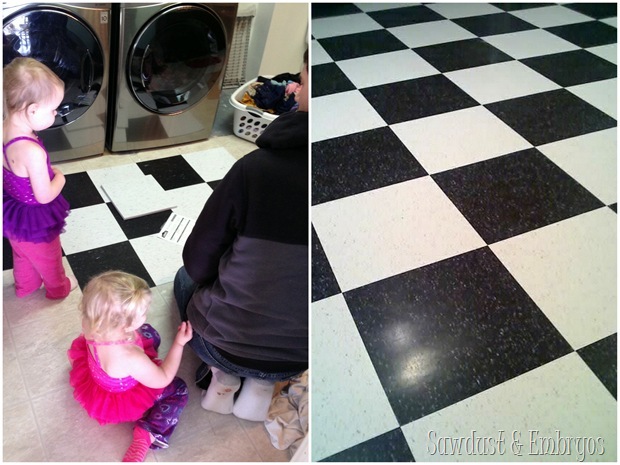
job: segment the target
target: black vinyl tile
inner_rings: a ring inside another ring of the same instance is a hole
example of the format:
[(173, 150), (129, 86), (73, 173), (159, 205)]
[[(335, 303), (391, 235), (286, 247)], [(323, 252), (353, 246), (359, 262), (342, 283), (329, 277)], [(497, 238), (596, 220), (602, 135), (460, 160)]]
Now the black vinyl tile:
[(617, 399), (617, 333), (616, 333), (578, 350), (577, 352), (599, 379), (611, 394)]
[(312, 267), (311, 271), (312, 295), (312, 302), (317, 301), (340, 293), (341, 291), (329, 263), (314, 227), (312, 227)]
[(356, 88), (353, 83), (349, 80), (336, 63), (328, 63), (324, 64), (312, 66), (312, 74), (311, 78), (312, 82), (311, 88), (313, 98), (336, 93), (348, 91), (357, 89)]
[(522, 151), (461, 167), (433, 175), (433, 179), (456, 206), (488, 245), (604, 206), (598, 199), (535, 148)]
[(382, 118), (389, 124), (393, 124), (471, 107), (479, 105), (476, 101), (442, 74), (361, 89), (360, 91)]
[(610, 205), (609, 204), (609, 208), (613, 210), (613, 211), (617, 213), (617, 203), (615, 203)]
[(400, 428), (397, 428), (338, 453), (325, 459), (320, 462), (415, 462), (414, 458), (405, 438)]
[(541, 93), (484, 105), (494, 114), (532, 144), (536, 146), (617, 126), (616, 120), (563, 88), (553, 91)]
[(12, 248), (9, 241), (6, 237), (3, 237), (3, 270), (9, 270), (13, 268), (13, 261)]
[(414, 6), (407, 6), (398, 8), (369, 12), (368, 15), (382, 26), (386, 28), (417, 24), (434, 21), (445, 20), (446, 18), (429, 8), (423, 5), (416, 5)]
[(110, 210), (116, 221), (119, 225), (128, 239), (134, 239), (140, 237), (151, 235), (159, 233), (162, 227), (171, 215), (172, 210), (168, 210), (151, 214), (138, 217), (132, 219), (124, 220), (118, 211), (112, 203), (106, 203)]
[(150, 288), (155, 286), (155, 284), (133, 248), (129, 242), (126, 241), (110, 245), (73, 254), (67, 255), (67, 259), (82, 290), (94, 275), (95, 276), (106, 271), (115, 270), (119, 270), (139, 276), (147, 282)]
[(74, 209), (104, 203), (104, 200), (90, 178), (87, 172), (80, 172), (78, 173), (65, 175), (66, 181), (64, 188), (63, 186), (62, 194), (69, 203), (71, 208)]
[(451, 19), (452, 21), (467, 30), (478, 36), (488, 36), (522, 31), (526, 30), (537, 29), (535, 26), (509, 13), (496, 13), (494, 14)]
[(583, 3), (571, 3), (563, 4), (563, 6), (596, 19), (602, 19), (617, 16), (617, 2), (605, 3)]
[(217, 186), (218, 186), (221, 181), (222, 180), (217, 180), (215, 181), (208, 181), (207, 184), (213, 190), (215, 190)]
[(465, 40), (445, 43), (436, 45), (414, 48), (415, 52), (440, 71), (445, 72), (509, 61), (513, 61), (513, 58), (479, 38)]
[(528, 3), (492, 3), (490, 4), (508, 12), (511, 11), (517, 11), (526, 9), (537, 8), (556, 5), (555, 3), (535, 3), (532, 2)]
[(169, 157), (150, 161), (136, 163), (145, 175), (152, 175), (165, 191), (197, 184), (205, 182), (200, 176), (181, 155)]
[(336, 61), (361, 57), (407, 49), (408, 47), (393, 35), (385, 29), (379, 30), (318, 39), (318, 41), (328, 54)]
[(616, 65), (585, 50), (577, 50), (562, 53), (540, 56), (521, 60), (521, 62), (551, 80), (564, 87), (572, 86), (596, 81), (615, 78), (617, 75), (617, 67)]
[(546, 30), (574, 44), (584, 48), (617, 43), (617, 28), (598, 21), (592, 21), (590, 22), (580, 23), (547, 28)]
[(359, 13), (363, 10), (351, 3), (335, 3), (328, 2), (324, 3), (311, 3), (311, 13), (312, 19), (330, 17), (351, 14)]
[(572, 348), (505, 268), (489, 248), (485, 247), (343, 293), (348, 306), (397, 419), (403, 425), (451, 405), (572, 352)]
[(425, 170), (389, 127), (383, 127), (371, 130), (313, 143), (312, 148), (312, 205), (317, 204), (420, 177), (427, 174)]

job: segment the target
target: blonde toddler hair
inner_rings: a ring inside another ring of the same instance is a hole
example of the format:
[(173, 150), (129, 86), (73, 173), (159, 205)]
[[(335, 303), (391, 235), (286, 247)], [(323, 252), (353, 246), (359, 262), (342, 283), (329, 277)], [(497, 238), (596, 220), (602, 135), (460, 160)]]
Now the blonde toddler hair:
[(83, 329), (86, 336), (90, 338), (105, 340), (110, 333), (119, 329), (125, 329), (132, 326), (137, 316), (147, 310), (151, 297), (151, 292), (146, 281), (134, 275), (120, 271), (109, 271), (98, 275), (91, 279), (84, 289), (82, 299), (79, 307), (82, 315)]
[(3, 120), (12, 114), (23, 110), (33, 103), (45, 102), (53, 96), (56, 89), (60, 88), (64, 90), (64, 83), (55, 73), (42, 63), (32, 58), (19, 57), (12, 60), (3, 70)]

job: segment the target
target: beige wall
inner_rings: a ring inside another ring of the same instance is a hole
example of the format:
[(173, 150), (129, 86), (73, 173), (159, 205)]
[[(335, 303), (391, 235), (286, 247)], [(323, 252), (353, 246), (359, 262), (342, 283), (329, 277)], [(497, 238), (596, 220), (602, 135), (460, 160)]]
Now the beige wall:
[(308, 46), (308, 38), (309, 10), (308, 3), (276, 3), (273, 7), (271, 19), (257, 75), (273, 75), (285, 72), (297, 73), (301, 68), (304, 52)]

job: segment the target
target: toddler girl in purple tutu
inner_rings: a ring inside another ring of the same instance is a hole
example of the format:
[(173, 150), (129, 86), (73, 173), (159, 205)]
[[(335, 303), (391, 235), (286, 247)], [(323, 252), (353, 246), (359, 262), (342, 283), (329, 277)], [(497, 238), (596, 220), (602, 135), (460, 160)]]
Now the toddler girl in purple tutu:
[(15, 289), (17, 297), (24, 297), (36, 291), (44, 284), (46, 289), (46, 297), (50, 299), (63, 299), (78, 285), (74, 277), (67, 277), (63, 266), (60, 239), (70, 207), (60, 192), (65, 184), (65, 177), (59, 170), (51, 166), (49, 155), (35, 132), (49, 128), (54, 122), (57, 109), (64, 97), (64, 83), (46, 66), (34, 59), (21, 57), (13, 60), (3, 71), (4, 120), (3, 125), (3, 235), (9, 239), (13, 253)]

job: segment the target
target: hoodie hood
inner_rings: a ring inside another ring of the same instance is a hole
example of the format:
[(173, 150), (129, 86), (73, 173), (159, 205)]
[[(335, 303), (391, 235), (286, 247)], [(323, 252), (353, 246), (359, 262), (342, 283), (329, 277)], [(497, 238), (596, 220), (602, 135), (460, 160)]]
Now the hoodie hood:
[(309, 131), (308, 126), (308, 112), (295, 111), (286, 113), (279, 116), (274, 120), (256, 140), (256, 145), (261, 148), (270, 149), (287, 149), (299, 147), (308, 147), (308, 135)]

